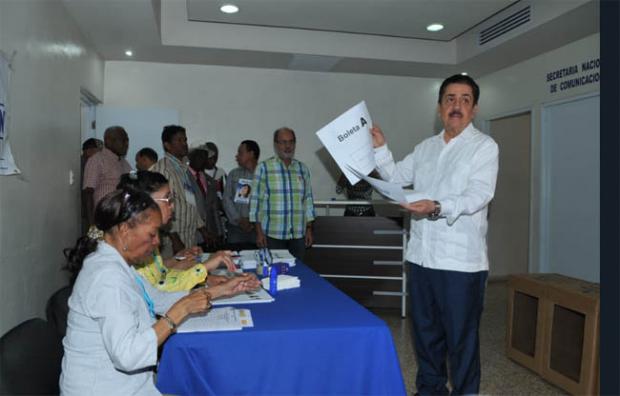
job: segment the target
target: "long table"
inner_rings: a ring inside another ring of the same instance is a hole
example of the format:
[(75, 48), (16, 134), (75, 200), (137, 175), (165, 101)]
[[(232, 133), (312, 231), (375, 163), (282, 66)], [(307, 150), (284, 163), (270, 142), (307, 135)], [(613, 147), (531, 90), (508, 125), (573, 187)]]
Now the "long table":
[(281, 291), (276, 296), (276, 302), (237, 306), (251, 309), (254, 326), (240, 331), (187, 333), (176, 334), (169, 338), (164, 347), (157, 375), (157, 387), (162, 393), (185, 395), (406, 395), (396, 350), (389, 330), (384, 322), (327, 282), (299, 261), (290, 273), (301, 278), (301, 288)]

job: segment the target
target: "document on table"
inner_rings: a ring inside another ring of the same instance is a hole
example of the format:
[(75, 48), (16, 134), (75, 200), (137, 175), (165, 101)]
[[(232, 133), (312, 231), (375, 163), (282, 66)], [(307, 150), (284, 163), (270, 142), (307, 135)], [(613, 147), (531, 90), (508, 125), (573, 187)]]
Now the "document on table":
[(225, 298), (214, 300), (211, 302), (213, 306), (231, 305), (240, 304), (268, 303), (273, 302), (274, 298), (266, 291), (262, 288), (259, 288), (255, 291), (250, 291), (236, 295), (232, 297)]
[(222, 308), (215, 308), (203, 315), (191, 317), (181, 324), (177, 331), (178, 333), (197, 332), (240, 330), (245, 327), (253, 327), (253, 320), (249, 309), (236, 309), (232, 307), (224, 307)]
[(349, 171), (370, 184), (381, 194), (390, 199), (399, 203), (409, 203), (429, 198), (425, 194), (409, 189), (405, 189), (398, 184), (389, 182), (364, 175), (362, 172), (350, 166), (348, 166)]
[(374, 158), (374, 153), (370, 131), (372, 123), (365, 101), (362, 101), (341, 115), (319, 130), (316, 134), (326, 149), (334, 159), (349, 181), (353, 185), (359, 181), (360, 177), (350, 172), (346, 165), (350, 165), (361, 172), (365, 175), (371, 173), (374, 169), (376, 165)]

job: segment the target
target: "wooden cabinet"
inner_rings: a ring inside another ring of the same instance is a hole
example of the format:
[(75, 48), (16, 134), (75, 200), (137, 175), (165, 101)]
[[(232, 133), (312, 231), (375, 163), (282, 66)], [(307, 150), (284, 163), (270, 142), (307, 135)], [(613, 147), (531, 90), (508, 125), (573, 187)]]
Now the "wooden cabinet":
[(314, 223), (314, 246), (306, 252), (304, 262), (341, 290), (365, 306), (370, 307), (384, 307), (401, 308), (402, 315), (405, 316), (406, 308), (406, 278), (403, 254), (406, 243), (406, 235), (403, 230), (403, 217), (365, 217), (319, 216)]

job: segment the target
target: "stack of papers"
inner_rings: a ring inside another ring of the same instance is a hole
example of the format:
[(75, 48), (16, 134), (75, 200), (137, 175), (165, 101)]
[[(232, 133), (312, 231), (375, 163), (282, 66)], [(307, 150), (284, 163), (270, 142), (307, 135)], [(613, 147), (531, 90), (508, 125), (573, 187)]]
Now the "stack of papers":
[[(239, 262), (238, 264), (244, 269), (255, 269), (258, 263), (256, 255), (256, 250), (246, 250), (240, 252)], [(291, 255), (289, 251), (285, 249), (276, 249), (271, 251), (271, 253), (274, 263), (281, 262), (287, 263), (290, 267), (295, 266), (295, 257)]]
[(178, 333), (199, 332), (221, 331), (240, 330), (245, 327), (253, 327), (253, 320), (249, 309), (237, 309), (230, 307), (212, 309), (204, 315), (191, 317), (181, 324), (177, 331)]
[[(295, 288), (300, 288), (300, 280), (298, 277), (289, 275), (277, 275), (277, 291)], [(268, 290), (270, 285), (270, 279), (267, 277), (263, 279), (262, 278), (261, 282), (264, 288)]]
[(259, 288), (255, 291), (250, 291), (236, 295), (232, 297), (224, 298), (213, 300), (211, 302), (213, 306), (231, 305), (240, 304), (267, 303), (275, 301), (271, 295), (261, 288)]

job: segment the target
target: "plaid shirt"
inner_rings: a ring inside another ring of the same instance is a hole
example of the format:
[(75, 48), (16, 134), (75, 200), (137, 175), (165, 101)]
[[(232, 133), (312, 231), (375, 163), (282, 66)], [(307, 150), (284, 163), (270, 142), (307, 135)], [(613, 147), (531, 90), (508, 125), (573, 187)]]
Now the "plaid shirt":
[(249, 221), (254, 222), (260, 222), (266, 235), (273, 238), (283, 240), (304, 238), (306, 225), (315, 218), (311, 183), (309, 169), (302, 163), (293, 159), (288, 168), (279, 157), (271, 157), (258, 165), (255, 173), (250, 201)]

